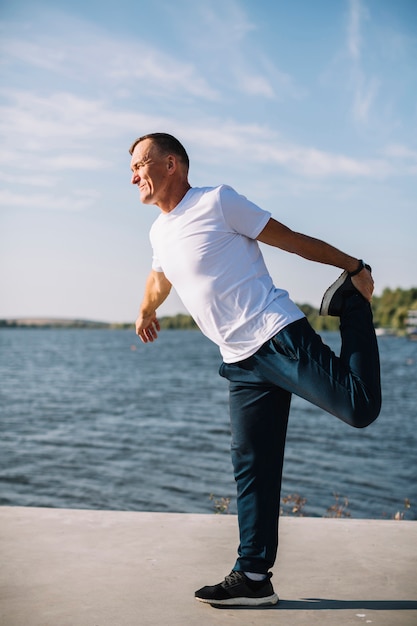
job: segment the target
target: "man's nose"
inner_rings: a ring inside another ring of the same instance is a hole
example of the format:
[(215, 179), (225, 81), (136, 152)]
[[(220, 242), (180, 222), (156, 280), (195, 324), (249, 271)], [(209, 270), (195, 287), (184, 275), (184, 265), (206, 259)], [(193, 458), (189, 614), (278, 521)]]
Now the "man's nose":
[(138, 173), (137, 172), (133, 172), (131, 180), (131, 184), (138, 184), (140, 180), (140, 177)]

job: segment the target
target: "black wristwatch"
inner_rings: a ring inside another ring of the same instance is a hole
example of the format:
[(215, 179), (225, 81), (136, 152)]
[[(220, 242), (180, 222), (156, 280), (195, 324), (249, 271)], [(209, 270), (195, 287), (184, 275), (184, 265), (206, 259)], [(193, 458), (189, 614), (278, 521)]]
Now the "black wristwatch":
[(357, 268), (354, 271), (350, 272), (349, 271), (349, 276), (352, 277), (358, 274), (364, 269), (366, 268), (366, 265), (362, 259), (360, 261), (359, 259), (359, 264)]

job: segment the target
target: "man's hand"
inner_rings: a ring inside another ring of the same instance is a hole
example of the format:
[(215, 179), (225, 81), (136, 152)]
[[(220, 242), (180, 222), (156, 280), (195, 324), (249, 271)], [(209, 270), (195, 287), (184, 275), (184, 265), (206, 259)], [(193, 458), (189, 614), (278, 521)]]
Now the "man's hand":
[(152, 270), (149, 275), (146, 282), (145, 293), (139, 311), (138, 317), (136, 321), (136, 333), (144, 343), (151, 342), (157, 339), (160, 326), (156, 316), (156, 310), (165, 300), (169, 294), (171, 289), (171, 284), (165, 276), (163, 272), (159, 272)]
[(374, 288), (374, 281), (370, 271), (365, 268), (354, 276), (351, 279), (354, 286), (369, 303), (371, 301)]
[(155, 311), (153, 314), (144, 316), (140, 313), (136, 321), (136, 333), (144, 343), (151, 342), (157, 339), (160, 326), (156, 316)]

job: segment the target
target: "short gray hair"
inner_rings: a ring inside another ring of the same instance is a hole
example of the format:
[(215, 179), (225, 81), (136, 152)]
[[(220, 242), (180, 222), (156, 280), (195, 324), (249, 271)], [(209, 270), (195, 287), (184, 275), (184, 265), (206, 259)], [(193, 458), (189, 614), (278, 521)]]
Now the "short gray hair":
[(138, 138), (133, 142), (129, 149), (129, 153), (132, 155), (136, 145), (144, 140), (149, 139), (155, 144), (162, 153), (167, 154), (171, 153), (177, 156), (185, 165), (188, 172), (189, 166), (189, 157), (184, 147), (177, 138), (167, 133), (151, 133), (146, 135), (145, 135)]

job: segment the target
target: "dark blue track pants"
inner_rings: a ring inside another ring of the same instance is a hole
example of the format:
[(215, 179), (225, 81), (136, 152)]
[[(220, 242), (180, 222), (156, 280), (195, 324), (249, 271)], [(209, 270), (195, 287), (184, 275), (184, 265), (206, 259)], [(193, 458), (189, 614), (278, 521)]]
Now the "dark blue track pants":
[(278, 544), (278, 524), (282, 473), (287, 425), (292, 393), (302, 397), (354, 427), (363, 429), (378, 417), (381, 405), (379, 354), (372, 319), (371, 307), (361, 296), (356, 294), (347, 298), (340, 321), (340, 329), (342, 342), (340, 356), (336, 356), (304, 318), (289, 325), (267, 342), (252, 356), (238, 363), (220, 365), (220, 374), (230, 381), (230, 413), (232, 440), (231, 451), (237, 490), (237, 500), (240, 540), (235, 570), (265, 573), (274, 565)]

